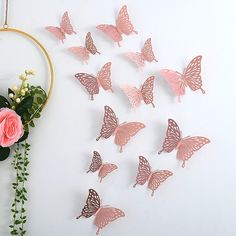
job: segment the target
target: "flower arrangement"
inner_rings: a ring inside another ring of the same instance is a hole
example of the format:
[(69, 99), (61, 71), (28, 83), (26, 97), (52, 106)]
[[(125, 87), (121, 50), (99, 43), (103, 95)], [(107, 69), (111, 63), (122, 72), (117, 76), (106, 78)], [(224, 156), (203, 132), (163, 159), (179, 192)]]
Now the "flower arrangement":
[(19, 86), (14, 86), (8, 89), (8, 96), (6, 97), (0, 95), (0, 161), (3, 161), (9, 157), (12, 149), (13, 149), (13, 158), (12, 162), (15, 172), (15, 180), (12, 185), (14, 192), (14, 197), (11, 209), (13, 220), (12, 224), (10, 225), (11, 231), (11, 235), (25, 235), (26, 231), (24, 227), (27, 219), (25, 204), (27, 197), (26, 183), (28, 175), (29, 175), (27, 169), (29, 162), (29, 157), (30, 145), (27, 140), (30, 131), (30, 127), (35, 127), (34, 120), (40, 117), (40, 114), (47, 100), (47, 94), (41, 86), (37, 86), (31, 85), (28, 81), (34, 74), (34, 70), (25, 70), (25, 72), (19, 76), (21, 83)]

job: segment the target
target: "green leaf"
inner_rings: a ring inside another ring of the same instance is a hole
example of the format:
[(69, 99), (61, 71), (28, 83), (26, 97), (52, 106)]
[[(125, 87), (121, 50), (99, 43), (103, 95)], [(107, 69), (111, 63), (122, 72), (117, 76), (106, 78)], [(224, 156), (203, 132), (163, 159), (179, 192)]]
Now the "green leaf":
[(10, 148), (6, 147), (1, 147), (0, 145), (0, 161), (3, 161), (9, 156), (10, 152)]
[(27, 109), (31, 108), (33, 103), (33, 97), (31, 96), (27, 96), (29, 97), (25, 97), (18, 105), (15, 111), (16, 111), (17, 114), (21, 116), (26, 112), (27, 112)]
[(29, 132), (25, 131), (23, 135), (17, 142), (18, 143), (19, 143), (27, 139), (29, 134)]
[(5, 97), (1, 96), (0, 97), (0, 108), (4, 108), (5, 107), (10, 108), (10, 103), (9, 102)]

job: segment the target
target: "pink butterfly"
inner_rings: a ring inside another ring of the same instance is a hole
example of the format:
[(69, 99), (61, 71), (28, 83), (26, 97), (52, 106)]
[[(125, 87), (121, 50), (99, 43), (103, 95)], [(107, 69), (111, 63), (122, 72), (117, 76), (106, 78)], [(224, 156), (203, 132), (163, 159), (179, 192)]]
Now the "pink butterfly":
[(68, 48), (68, 50), (77, 56), (83, 61), (87, 62), (89, 58), (89, 54), (95, 55), (96, 53), (100, 54), (100, 52), (98, 52), (96, 47), (94, 43), (90, 32), (88, 32), (86, 36), (85, 45), (85, 47), (80, 46), (78, 47), (72, 47)]
[(74, 33), (75, 35), (76, 33), (73, 28), (70, 22), (70, 21), (67, 10), (63, 15), (60, 25), (60, 27), (56, 27), (52, 26), (45, 27), (45, 29), (49, 31), (51, 33), (57, 38), (62, 41), (63, 44), (66, 37), (66, 34), (71, 35)]
[(99, 170), (98, 176), (101, 178), (100, 181), (101, 183), (102, 181), (102, 179), (108, 175), (110, 173), (118, 168), (115, 164), (112, 164), (108, 163), (102, 164), (102, 159), (100, 155), (97, 151), (94, 151), (93, 154), (92, 162), (87, 173), (91, 171), (91, 172), (95, 172)]
[(97, 76), (96, 78), (95, 76), (85, 73), (77, 73), (75, 76), (85, 88), (88, 92), (91, 97), (91, 100), (94, 100), (93, 95), (99, 93), (99, 89), (100, 85), (104, 90), (110, 90), (113, 92), (112, 88), (111, 79), (111, 62), (108, 62), (102, 67)]
[(163, 144), (162, 148), (163, 149), (157, 153), (161, 154), (162, 151), (169, 153), (173, 151), (175, 149), (177, 149), (177, 158), (182, 161), (183, 161), (182, 167), (184, 168), (185, 167), (185, 163), (188, 159), (192, 157), (193, 154), (205, 145), (205, 144), (210, 143), (210, 140), (207, 138), (199, 136), (196, 136), (192, 137), (188, 136), (184, 138), (182, 138), (181, 132), (178, 125), (177, 124), (173, 119), (169, 119), (168, 122), (168, 127), (166, 133), (166, 137)]
[(122, 34), (129, 35), (134, 32), (136, 34), (138, 33), (135, 31), (133, 26), (130, 20), (129, 21), (129, 16), (127, 11), (127, 7), (128, 6), (124, 5), (119, 12), (118, 17), (116, 22), (116, 26), (104, 24), (98, 25), (96, 28), (100, 30), (113, 40), (113, 41), (117, 43), (120, 48), (120, 43), (122, 40)]
[(149, 163), (145, 157), (141, 156), (139, 156), (139, 162), (138, 171), (135, 185), (132, 187), (136, 187), (137, 184), (142, 185), (144, 185), (147, 181), (148, 183), (148, 188), (153, 191), (152, 192), (151, 196), (153, 196), (155, 191), (159, 186), (162, 182), (163, 182), (169, 177), (173, 175), (173, 174), (171, 171), (167, 170), (156, 170), (152, 172), (151, 173), (151, 168)]
[(150, 62), (154, 61), (158, 62), (157, 61), (155, 58), (155, 56), (152, 49), (151, 38), (150, 38), (146, 40), (144, 46), (141, 51), (141, 53), (137, 52), (130, 52), (126, 53), (126, 55), (137, 67), (142, 68), (144, 67), (145, 63), (145, 61)]
[(140, 89), (137, 88), (129, 85), (125, 85), (121, 86), (121, 88), (128, 98), (132, 106), (132, 107), (136, 107), (140, 106), (142, 99), (145, 103), (146, 104), (152, 104), (153, 107), (155, 107), (154, 103), (153, 102), (153, 92), (155, 76), (152, 76), (148, 78), (141, 87)]
[(89, 218), (94, 215), (95, 217), (95, 224), (98, 228), (96, 234), (98, 235), (100, 230), (110, 223), (121, 217), (125, 217), (125, 213), (121, 210), (117, 208), (106, 206), (101, 206), (101, 202), (98, 194), (95, 190), (91, 189), (89, 189), (89, 194), (86, 201), (86, 204), (82, 210), (81, 214), (75, 219), (78, 219), (83, 216), (84, 217)]
[(131, 137), (136, 135), (138, 131), (139, 131), (145, 127), (146, 126), (142, 123), (138, 122), (131, 122), (119, 124), (118, 119), (115, 114), (113, 110), (108, 106), (104, 106), (105, 112), (103, 120), (103, 124), (100, 132), (100, 136), (96, 139), (97, 141), (102, 137), (106, 139), (112, 136), (113, 134), (115, 137), (115, 143), (120, 146), (120, 152), (122, 152), (124, 146), (127, 144)]
[(198, 56), (191, 60), (191, 61), (185, 69), (182, 75), (180, 72), (164, 69), (160, 70), (160, 75), (165, 78), (165, 79), (171, 88), (178, 98), (179, 102), (180, 100), (180, 96), (184, 95), (185, 93), (185, 87), (188, 87), (193, 91), (200, 89), (204, 95), (206, 93), (205, 92), (202, 88), (202, 81), (200, 73), (201, 73), (201, 64), (202, 56)]

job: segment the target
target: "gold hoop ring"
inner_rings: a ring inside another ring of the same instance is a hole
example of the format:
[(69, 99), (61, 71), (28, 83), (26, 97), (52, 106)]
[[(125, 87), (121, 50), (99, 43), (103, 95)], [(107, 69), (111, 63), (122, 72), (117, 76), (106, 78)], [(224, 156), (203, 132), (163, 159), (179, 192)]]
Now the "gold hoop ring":
[(3, 28), (0, 28), (0, 32), (10, 32), (17, 33), (22, 36), (28, 39), (36, 45), (43, 53), (45, 57), (49, 67), (50, 75), (50, 83), (49, 88), (47, 92), (47, 96), (46, 101), (43, 106), (42, 109), (43, 110), (46, 105), (47, 104), (49, 99), (51, 96), (53, 87), (54, 79), (54, 71), (52, 62), (50, 57), (46, 49), (45, 48), (36, 38), (29, 34), (21, 30), (14, 28), (9, 28), (8, 25), (4, 25)]

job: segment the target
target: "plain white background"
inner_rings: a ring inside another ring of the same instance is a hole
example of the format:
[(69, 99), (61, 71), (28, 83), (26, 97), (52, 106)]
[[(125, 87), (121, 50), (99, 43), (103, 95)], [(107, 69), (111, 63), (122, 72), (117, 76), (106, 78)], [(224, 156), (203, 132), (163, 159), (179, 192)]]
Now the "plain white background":
[[(235, 70), (236, 40), (235, 26), (236, 18), (234, 0), (194, 0), (190, 1), (184, 0), (111, 1), (73, 0), (68, 1), (58, 0), (42, 1), (22, 0), (11, 0), (9, 21), (11, 26), (21, 28), (35, 36), (47, 47), (54, 61), (56, 80), (52, 98), (37, 125), (30, 135), (31, 151), (30, 178), (27, 186), (29, 190), (27, 235), (39, 236), (94, 235), (96, 230), (92, 219), (74, 220), (84, 205), (89, 188), (96, 188), (104, 203), (123, 209), (127, 217), (117, 220), (100, 232), (105, 236), (149, 235), (170, 236), (176, 235), (189, 236), (199, 236), (220, 235), (232, 236), (236, 234), (236, 196), (235, 181), (236, 177), (235, 132), (235, 99), (236, 74)], [(47, 81), (47, 71), (43, 59), (33, 45), (17, 36), (0, 33), (0, 56), (1, 60), (0, 75), (0, 92), (5, 95), (6, 87), (18, 83), (17, 76), (26, 68), (31, 68), (37, 71), (36, 79), (32, 79), (32, 83), (45, 85)], [(207, 145), (192, 157), (185, 169), (181, 168), (175, 153), (157, 155), (164, 138), (168, 117), (177, 121), (184, 135), (202, 135), (211, 139), (211, 144)], [(202, 66), (203, 87), (206, 93), (188, 91), (180, 105), (157, 72), (162, 68), (169, 68), (181, 71), (192, 58), (199, 54), (203, 55)], [(113, 139), (96, 141), (102, 122), (104, 104), (112, 107), (121, 121), (143, 121), (147, 126), (125, 147), (123, 155), (119, 153)], [(103, 91), (91, 103), (87, 94), (73, 75), (78, 72), (86, 72), (94, 74), (108, 61), (112, 61), (112, 78), (115, 94)], [(154, 169), (168, 169), (174, 172), (173, 176), (159, 188), (152, 199), (145, 185), (131, 188), (135, 181), (139, 155), (145, 155)], [(114, 24), (118, 11), (123, 4), (127, 4), (131, 20), (139, 34), (125, 37), (120, 49), (94, 27), (98, 24), (107, 23)], [(150, 75), (157, 75), (154, 93), (156, 109), (145, 105), (135, 110), (131, 110), (127, 99), (120, 91), (119, 86), (126, 83), (138, 86)], [(13, 180), (13, 171), (10, 158), (0, 164), (0, 235), (7, 236), (10, 222), (10, 205), (13, 194), (10, 185)], [(147, 64), (142, 73), (123, 57), (123, 53), (130, 51), (139, 51), (147, 37), (152, 37), (153, 49), (160, 62)], [(68, 46), (83, 45), (87, 31), (91, 31), (98, 49), (103, 54), (90, 57), (88, 65), (84, 65), (67, 51)], [(59, 25), (60, 18), (67, 9), (77, 35), (67, 37), (64, 46), (43, 29), (46, 25)], [(99, 151), (105, 162), (116, 163), (120, 168), (111, 174), (100, 184), (96, 174), (86, 174), (94, 150)]]

